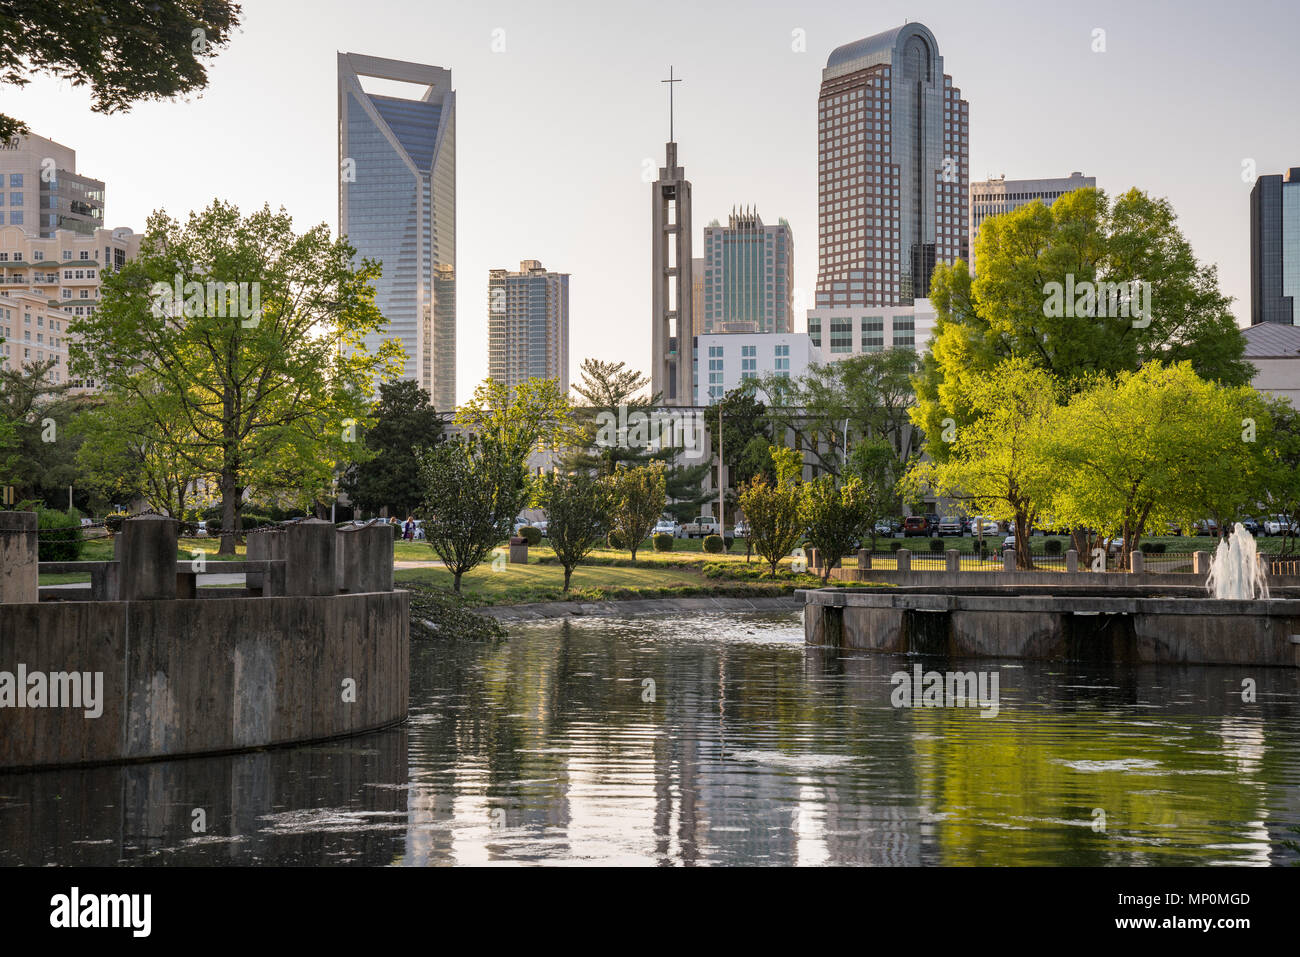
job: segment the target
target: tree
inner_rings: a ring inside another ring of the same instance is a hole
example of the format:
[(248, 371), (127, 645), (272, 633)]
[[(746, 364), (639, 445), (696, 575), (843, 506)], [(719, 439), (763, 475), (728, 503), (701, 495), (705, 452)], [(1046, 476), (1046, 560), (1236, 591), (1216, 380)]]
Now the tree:
[(876, 543), (876, 522), (901, 512), (901, 503), (897, 488), (899, 481), (905, 473), (905, 466), (897, 457), (896, 450), (888, 440), (883, 438), (862, 438), (852, 447), (845, 475), (861, 482), (858, 496), (864, 511), (864, 532), (869, 535), (873, 551)]
[(372, 410), (374, 425), (365, 431), (362, 441), (374, 455), (367, 461), (351, 465), (341, 478), (339, 486), (356, 506), (375, 513), (386, 507), (399, 517), (412, 513), (423, 498), (416, 450), (435, 446), (442, 440), (444, 429), (438, 413), (430, 403), (430, 394), (415, 381), (402, 379), (379, 384), (379, 397)]
[(471, 401), (460, 407), (455, 414), (454, 422), (476, 435), (485, 444), (500, 452), (508, 461), (526, 464), (530, 455), (544, 445), (557, 448), (571, 441), (573, 425), (573, 413), (570, 401), (560, 389), (557, 380), (534, 377), (512, 389), (493, 379), (486, 379), (477, 387)]
[[(1032, 569), (1029, 545), (1029, 533), (1043, 509), (1055, 468), (1042, 451), (1045, 433), (1056, 407), (1059, 385), (1053, 377), (1024, 358), (1010, 358), (1000, 363), (990, 374), (966, 378), (967, 402), (974, 419), (954, 432), (946, 455), (915, 464), (903, 479), (904, 494), (918, 497), (925, 487), (938, 497), (966, 501), (968, 510), (1015, 523), (1017, 568)], [(943, 443), (934, 441), (939, 435), (927, 434), (927, 451)], [(912, 411), (919, 418), (921, 409)]]
[(861, 483), (854, 477), (839, 485), (831, 475), (823, 475), (803, 484), (800, 498), (799, 515), (809, 540), (822, 558), (822, 583), (828, 582), (831, 568), (858, 546), (868, 519), (868, 509)]
[(609, 478), (610, 490), (609, 524), (630, 550), (633, 562), (642, 542), (649, 534), (663, 512), (666, 498), (665, 467), (662, 462), (652, 462), (645, 465), (630, 467), (622, 464)]
[[(240, 5), (222, 0), (83, 0), (73, 5), (55, 0), (5, 4), (0, 21), (0, 82), (21, 86), (29, 83), (29, 73), (46, 73), (69, 81), (73, 87), (90, 85), (93, 111), (108, 114), (130, 110), (134, 102), (158, 100), (203, 90), (207, 83), (206, 61), (213, 58), (239, 24)], [(28, 129), (23, 122), (0, 114), (0, 144)]]
[(422, 514), (426, 540), (453, 576), (453, 589), (459, 593), (463, 575), (478, 565), (509, 534), (526, 488), (526, 469), (522, 462), (503, 455), (499, 447), (483, 442), (476, 436), (464, 437), (456, 436), (433, 448), (417, 451), (423, 494)]
[(580, 366), (580, 381), (571, 388), (582, 401), (574, 407), (574, 428), (571, 438), (571, 447), (560, 463), (567, 472), (582, 468), (604, 476), (612, 475), (619, 462), (642, 464), (650, 459), (653, 453), (647, 446), (636, 446), (626, 441), (626, 435), (619, 435), (624, 441), (608, 442), (603, 439), (608, 430), (601, 427), (610, 420), (627, 422), (627, 417), (635, 413), (648, 414), (652, 410), (654, 397), (643, 392), (650, 382), (640, 371), (627, 368), (624, 362), (613, 363), (587, 357)]
[(233, 554), (240, 506), (246, 489), (312, 503), (326, 495), (338, 462), (365, 458), (369, 453), (352, 439), (369, 423), (369, 397), (373, 382), (400, 374), (402, 350), (397, 340), (384, 339), (372, 353), (365, 339), (382, 334), (384, 320), (375, 303), (374, 280), (380, 267), (369, 260), (354, 266), (355, 250), (345, 239), (334, 240), (324, 223), (296, 236), (289, 213), (264, 207), (246, 218), (232, 205), (215, 200), (207, 209), (191, 215), (184, 226), (160, 212), (150, 217), (139, 255), (104, 280), (103, 301), (92, 316), (75, 319), (70, 328), (70, 365), (73, 376), (101, 381), (106, 400), (125, 403), (141, 417), (136, 432), (146, 432), (201, 474), (213, 458), (222, 507), (221, 554)]
[(1283, 552), (1289, 551), (1296, 538), (1295, 522), (1300, 516), (1300, 414), (1286, 399), (1272, 398), (1269, 402), (1270, 436), (1262, 448), (1264, 459), (1263, 490), (1260, 502), (1271, 513), (1292, 517), (1283, 538)]
[(609, 479), (596, 477), (585, 471), (577, 471), (569, 476), (554, 470), (539, 479), (539, 504), (546, 510), (548, 518), (547, 537), (564, 570), (563, 592), (569, 592), (571, 574), (587, 555), (607, 534), (610, 503)]
[(38, 497), (51, 504), (67, 505), (67, 488), (77, 480), (75, 459), (79, 438), (71, 426), (77, 410), (77, 401), (69, 395), (70, 386), (66, 383), (54, 383), (50, 374), (57, 360), (48, 359), (43, 361), (23, 363), (15, 368), (0, 368), (0, 422), (6, 423), (0, 429), (0, 485), (14, 487), (16, 498)]
[(795, 450), (772, 447), (771, 452), (777, 479), (773, 484), (756, 475), (741, 492), (739, 498), (740, 507), (748, 522), (751, 541), (755, 552), (769, 563), (771, 577), (775, 578), (779, 562), (799, 543), (804, 531), (800, 518), (800, 495), (798, 479), (803, 467), (802, 456)]
[[(967, 379), (986, 375), (1006, 357), (1023, 357), (1073, 391), (1087, 376), (1135, 371), (1144, 363), (1189, 361), (1201, 377), (1235, 385), (1250, 382), (1252, 368), (1243, 360), (1244, 341), (1229, 307), (1231, 300), (1219, 291), (1216, 268), (1198, 264), (1168, 202), (1132, 189), (1113, 203), (1099, 190), (1085, 188), (1058, 198), (1049, 208), (1038, 201), (983, 222), (977, 244), (979, 275), (972, 279), (965, 262), (937, 266), (930, 291), (938, 315), (931, 349), (916, 379), (916, 395), (921, 414), (913, 419), (929, 436), (941, 433), (948, 419), (958, 428), (974, 419)], [(929, 453), (941, 459), (952, 451), (952, 446), (931, 441)], [(1130, 297), (1134, 281), (1139, 295)]]
[(1189, 523), (1208, 509), (1231, 518), (1262, 494), (1263, 458), (1258, 442), (1247, 441), (1242, 419), (1251, 413), (1264, 418), (1268, 412), (1243, 388), (1221, 387), (1198, 376), (1188, 361), (1171, 365), (1152, 361), (1137, 372), (1097, 378), (1054, 416), (1049, 437), (1042, 450), (1053, 464), (1051, 512), (1059, 520), (1124, 536), (1122, 564), (1125, 568), (1147, 528), (1175, 521)]

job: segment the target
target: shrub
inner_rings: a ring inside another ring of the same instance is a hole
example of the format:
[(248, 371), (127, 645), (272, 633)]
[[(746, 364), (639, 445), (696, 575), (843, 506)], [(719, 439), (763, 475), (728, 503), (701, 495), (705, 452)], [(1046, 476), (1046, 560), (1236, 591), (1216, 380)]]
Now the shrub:
[(518, 533), (525, 541), (530, 546), (536, 546), (540, 544), (543, 537), (540, 529), (530, 525), (521, 527)]
[(220, 535), (222, 527), (221, 519), (211, 519), (207, 521), (207, 528), (209, 536), (216, 536)]
[(60, 511), (52, 509), (40, 508), (38, 512), (38, 561), (76, 561), (80, 559), (83, 541), (80, 520)]
[(890, 542), (891, 551), (897, 552), (905, 548), (903, 542), (896, 540)]
[(1058, 555), (1062, 553), (1063, 549), (1063, 544), (1062, 540), (1055, 538), (1049, 538), (1044, 543), (1044, 554), (1049, 555)]
[(1167, 543), (1161, 542), (1142, 542), (1139, 546), (1140, 551), (1144, 554), (1161, 554), (1166, 552)]
[(717, 554), (723, 552), (725, 547), (723, 539), (719, 536), (715, 534), (710, 534), (703, 539), (703, 547), (706, 552)]
[(946, 542), (941, 538), (931, 538), (929, 541), (929, 551), (932, 553), (943, 553), (946, 549)]
[(667, 533), (658, 533), (653, 536), (652, 541), (654, 550), (658, 552), (668, 552), (673, 549), (674, 541), (673, 536)]
[(725, 550), (729, 552), (733, 545), (735, 540), (733, 536), (727, 536), (724, 540), (724, 544)]
[(120, 512), (109, 513), (105, 518), (105, 526), (111, 533), (120, 533), (123, 521), (128, 517), (126, 513)]
[(625, 548), (622, 537), (617, 531), (611, 531), (607, 537), (607, 543), (609, 548), (616, 550), (622, 550)]

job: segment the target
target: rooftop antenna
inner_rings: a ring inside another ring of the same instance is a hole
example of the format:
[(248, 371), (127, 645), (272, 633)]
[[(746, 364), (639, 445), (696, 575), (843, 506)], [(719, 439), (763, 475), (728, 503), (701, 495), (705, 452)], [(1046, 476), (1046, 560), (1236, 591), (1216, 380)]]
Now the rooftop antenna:
[(669, 85), (670, 101), (670, 142), (674, 142), (673, 109), (673, 88), (672, 84), (682, 82), (681, 78), (673, 79), (673, 68), (670, 64), (670, 78), (660, 81)]

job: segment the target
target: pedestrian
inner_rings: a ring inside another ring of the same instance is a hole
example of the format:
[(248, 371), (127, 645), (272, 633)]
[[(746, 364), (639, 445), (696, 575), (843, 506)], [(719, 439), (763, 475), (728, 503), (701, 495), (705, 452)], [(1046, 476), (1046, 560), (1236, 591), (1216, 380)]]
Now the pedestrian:
[(409, 515), (405, 524), (403, 538), (406, 540), (413, 540), (414, 536), (414, 524), (412, 518)]

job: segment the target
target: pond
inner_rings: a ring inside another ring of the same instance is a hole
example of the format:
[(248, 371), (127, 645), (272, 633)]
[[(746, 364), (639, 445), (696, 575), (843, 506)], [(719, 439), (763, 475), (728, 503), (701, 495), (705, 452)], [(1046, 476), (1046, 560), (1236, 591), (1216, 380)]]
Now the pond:
[[(411, 719), (406, 726), (343, 741), (250, 754), (84, 770), (0, 775), (0, 864), (495, 864), (500, 863), (997, 865), (1300, 864), (1300, 677), (1295, 670), (1167, 666), (1093, 669), (1025, 661), (953, 661), (837, 652), (805, 647), (798, 613), (638, 618), (585, 618), (511, 626), (511, 638), (500, 643), (420, 642), (413, 647)], [(975, 672), (996, 699), (927, 706), (930, 672)], [(910, 707), (898, 706), (904, 686), (917, 691)]]

